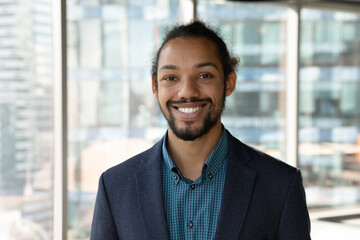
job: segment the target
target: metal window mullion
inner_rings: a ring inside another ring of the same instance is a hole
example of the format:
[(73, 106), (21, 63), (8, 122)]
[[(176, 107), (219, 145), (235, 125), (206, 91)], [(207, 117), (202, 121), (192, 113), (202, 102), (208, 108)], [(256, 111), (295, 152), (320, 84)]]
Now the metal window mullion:
[(193, 14), (193, 20), (198, 20), (197, 10), (198, 4), (198, 0), (192, 0), (193, 4), (193, 10), (192, 8)]
[(66, 240), (67, 236), (67, 84), (66, 53), (67, 49), (66, 40), (66, 0), (60, 0), (58, 1), (52, 1), (53, 29), (53, 60), (54, 98), (54, 117), (53, 121), (54, 125), (54, 165), (53, 169), (54, 181), (53, 234), (53, 240)]
[(287, 55), (286, 70), (287, 74), (286, 83), (286, 149), (286, 162), (294, 166), (298, 166), (299, 140), (298, 134), (299, 124), (299, 83), (300, 39), (300, 26), (301, 22), (300, 19), (300, 15), (301, 7), (299, 2), (297, 5), (288, 8), (287, 23)]
[(302, 8), (306, 8), (319, 10), (326, 11), (337, 11), (337, 12), (341, 11), (348, 12), (356, 14), (360, 14), (360, 2), (349, 2), (333, 1), (335, 2), (327, 1), (323, 1), (313, 2), (309, 1), (307, 2), (303, 2), (302, 4)]

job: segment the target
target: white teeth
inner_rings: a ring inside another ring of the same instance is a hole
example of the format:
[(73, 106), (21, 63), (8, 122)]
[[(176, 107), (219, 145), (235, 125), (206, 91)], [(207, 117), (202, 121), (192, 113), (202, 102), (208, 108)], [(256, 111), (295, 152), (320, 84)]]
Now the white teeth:
[(188, 114), (193, 113), (199, 110), (201, 107), (196, 107), (194, 108), (178, 108), (179, 111), (183, 113), (187, 113)]

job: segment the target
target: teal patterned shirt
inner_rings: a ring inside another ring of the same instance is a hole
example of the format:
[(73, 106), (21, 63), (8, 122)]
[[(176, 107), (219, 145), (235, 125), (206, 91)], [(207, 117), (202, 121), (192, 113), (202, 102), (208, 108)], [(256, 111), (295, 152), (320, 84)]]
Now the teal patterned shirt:
[(166, 142), (167, 134), (165, 134), (162, 149), (163, 160), (162, 162), (163, 190), (165, 210), (167, 219), (167, 226), (171, 239), (178, 240), (201, 239), (214, 239), (218, 217), (220, 210), (222, 193), (225, 181), (226, 169), (228, 158), (228, 141), (226, 132), (223, 127), (222, 135), (217, 145), (205, 163), (203, 167), (201, 176), (197, 180), (192, 181), (183, 177), (168, 153), (166, 146)]

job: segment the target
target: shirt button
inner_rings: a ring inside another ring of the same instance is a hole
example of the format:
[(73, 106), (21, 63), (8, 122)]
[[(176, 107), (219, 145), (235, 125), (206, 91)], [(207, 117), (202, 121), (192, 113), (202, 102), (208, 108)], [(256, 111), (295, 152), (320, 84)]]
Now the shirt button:
[(210, 173), (208, 176), (209, 179), (212, 179), (213, 177), (212, 173), (211, 175)]
[(190, 184), (190, 187), (193, 191), (195, 189), (195, 185), (193, 183), (191, 186)]
[(176, 176), (175, 174), (174, 179), (177, 180), (178, 178), (177, 174)]
[(191, 228), (195, 225), (194, 224), (191, 220), (189, 223), (188, 221), (188, 227)]

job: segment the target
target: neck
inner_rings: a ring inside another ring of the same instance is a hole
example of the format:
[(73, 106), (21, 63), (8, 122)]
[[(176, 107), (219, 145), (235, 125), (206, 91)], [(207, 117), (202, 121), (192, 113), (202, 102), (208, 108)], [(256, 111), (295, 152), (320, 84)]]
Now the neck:
[(192, 141), (185, 141), (175, 136), (175, 135), (170, 128), (168, 132), (167, 145), (168, 151), (171, 157), (181, 172), (184, 177), (194, 181), (201, 176), (201, 172), (204, 164), (216, 146), (221, 137), (222, 129), (220, 120), (208, 133)]

